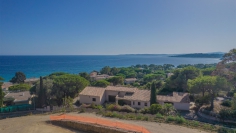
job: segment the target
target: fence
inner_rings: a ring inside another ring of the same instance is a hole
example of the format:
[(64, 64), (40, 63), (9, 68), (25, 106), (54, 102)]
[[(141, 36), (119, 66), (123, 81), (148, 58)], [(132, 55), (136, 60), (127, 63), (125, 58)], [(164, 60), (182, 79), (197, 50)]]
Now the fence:
[(81, 122), (92, 124), (96, 124), (97, 125), (109, 127), (123, 129), (131, 131), (146, 133), (150, 133), (146, 128), (139, 126), (129, 124), (118, 122), (116, 122), (108, 120), (97, 118), (86, 117), (80, 116), (63, 115), (59, 115), (61, 116), (50, 116), (50, 120), (69, 120)]
[(28, 110), (33, 109), (32, 105), (28, 104), (24, 104), (22, 105), (17, 105), (9, 106), (1, 108), (0, 109), (0, 113), (5, 113), (19, 111), (24, 111)]

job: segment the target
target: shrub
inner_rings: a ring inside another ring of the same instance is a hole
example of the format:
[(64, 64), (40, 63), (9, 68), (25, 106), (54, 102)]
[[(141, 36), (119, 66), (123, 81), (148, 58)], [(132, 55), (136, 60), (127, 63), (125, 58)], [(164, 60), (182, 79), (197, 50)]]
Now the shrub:
[(156, 118), (164, 119), (164, 116), (162, 114), (158, 113), (156, 114)]
[(125, 105), (121, 107), (120, 111), (125, 112), (135, 112), (135, 109), (127, 105)]
[(143, 116), (139, 114), (139, 115), (136, 116), (136, 120), (141, 120)]
[(232, 102), (230, 100), (226, 100), (221, 103), (222, 106), (231, 107), (232, 106)]
[(113, 113), (109, 111), (107, 112), (105, 112), (104, 116), (108, 117), (112, 117), (113, 115)]
[(150, 113), (155, 114), (162, 111), (162, 105), (158, 104), (152, 104), (149, 109)]
[(113, 104), (110, 104), (106, 106), (106, 109), (112, 111), (120, 111), (121, 110), (121, 106)]
[(148, 116), (144, 116), (142, 119), (142, 120), (147, 121), (149, 120), (149, 117)]
[(175, 117), (171, 116), (168, 116), (166, 120), (168, 122), (170, 122), (175, 121)]
[(184, 119), (181, 115), (180, 118), (178, 115), (175, 119), (175, 122), (179, 124), (185, 123), (186, 122), (185, 117)]
[(135, 119), (135, 115), (131, 114), (126, 114), (125, 117), (129, 119)]
[(147, 107), (143, 108), (139, 111), (139, 112), (144, 114), (149, 113), (149, 108)]
[(222, 127), (218, 129), (218, 133), (236, 133), (236, 130), (228, 128)]

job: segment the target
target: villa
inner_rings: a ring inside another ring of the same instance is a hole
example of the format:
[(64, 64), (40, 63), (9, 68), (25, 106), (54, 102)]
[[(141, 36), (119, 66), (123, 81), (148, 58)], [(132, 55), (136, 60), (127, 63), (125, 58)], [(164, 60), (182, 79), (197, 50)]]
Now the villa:
[[(139, 108), (150, 107), (150, 90), (139, 90), (138, 88), (134, 88), (117, 86), (107, 86), (106, 88), (98, 87), (93, 87), (87, 86), (79, 95), (80, 99), (80, 103), (89, 104), (94, 103), (98, 105), (104, 104), (106, 102), (119, 104), (117, 103), (121, 102), (134, 108)], [(157, 102), (161, 104), (167, 103), (171, 103), (176, 108), (174, 109), (183, 110), (189, 110), (190, 102), (188, 93), (181, 93), (173, 92), (173, 95), (169, 96), (157, 95)]]
[(91, 71), (90, 76), (91, 80), (98, 81), (98, 80), (107, 79), (112, 77), (114, 76), (110, 76), (106, 74), (98, 74), (98, 72), (94, 72), (96, 71), (92, 72)]
[(32, 96), (29, 91), (24, 91), (22, 92), (13, 92), (9, 93), (4, 96), (6, 98), (13, 98), (14, 99), (13, 104), (14, 105), (27, 104), (31, 104), (32, 101), (31, 100)]

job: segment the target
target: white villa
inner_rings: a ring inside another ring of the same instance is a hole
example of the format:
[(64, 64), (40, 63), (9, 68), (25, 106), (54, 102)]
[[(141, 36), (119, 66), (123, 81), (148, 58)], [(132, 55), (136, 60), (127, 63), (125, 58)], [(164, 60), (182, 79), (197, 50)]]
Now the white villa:
[[(89, 104), (94, 103), (98, 105), (100, 105), (106, 102), (113, 102), (117, 104), (119, 100), (121, 100), (126, 104), (134, 108), (139, 108), (150, 107), (150, 90), (140, 90), (137, 88), (124, 87), (116, 86), (109, 86), (105, 88), (97, 87), (93, 87), (87, 86), (79, 95), (80, 99), (80, 103)], [(173, 95), (169, 96), (157, 95), (157, 102), (161, 104), (168, 103), (172, 103), (176, 110), (189, 110), (190, 105), (189, 94), (187, 93), (183, 93), (173, 92)]]

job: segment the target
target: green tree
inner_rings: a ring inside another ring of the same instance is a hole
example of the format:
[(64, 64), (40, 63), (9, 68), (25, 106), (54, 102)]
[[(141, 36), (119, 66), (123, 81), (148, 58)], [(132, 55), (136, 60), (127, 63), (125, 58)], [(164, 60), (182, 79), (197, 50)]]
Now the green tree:
[(153, 82), (151, 86), (151, 91), (150, 102), (151, 104), (155, 104), (156, 102), (156, 86), (154, 82)]
[(22, 72), (16, 72), (14, 77), (10, 80), (10, 82), (15, 83), (24, 83), (24, 81), (26, 78), (25, 74)]
[(168, 88), (177, 89), (174, 91), (180, 91), (181, 89), (184, 93), (186, 91), (188, 87), (187, 82), (189, 79), (193, 79), (199, 76), (201, 76), (201, 71), (198, 69), (194, 67), (190, 66), (188, 67), (186, 67), (182, 69), (178, 69), (174, 71), (174, 75), (173, 75), (169, 78), (170, 79), (166, 81), (166, 87), (164, 88)]
[(86, 79), (77, 75), (76, 75), (66, 74), (68, 75), (63, 75), (59, 76), (54, 79), (52, 91), (52, 95), (55, 95), (57, 99), (58, 104), (61, 105), (63, 102), (63, 98), (68, 97), (75, 98), (75, 96), (77, 96), (79, 92), (83, 90), (89, 83)]
[(124, 78), (120, 76), (115, 76), (106, 80), (109, 81), (107, 82), (113, 83), (114, 87), (116, 85), (123, 85), (124, 83)]
[(39, 102), (39, 106), (41, 107), (45, 106), (45, 100), (46, 102), (45, 94), (45, 90), (43, 86), (43, 79), (40, 75), (40, 80), (39, 93), (38, 98)]
[(235, 110), (236, 110), (236, 93), (234, 93), (234, 96), (232, 100), (232, 109)]
[(81, 72), (83, 73), (79, 73), (79, 75), (89, 81), (90, 81), (90, 75), (87, 73), (85, 72)]
[(110, 73), (111, 71), (111, 75), (115, 75), (119, 73), (120, 69), (115, 67), (112, 67)]
[(236, 49), (233, 49), (231, 50), (223, 56), (223, 57), (222, 61), (217, 64), (215, 71), (213, 71), (212, 75), (217, 76), (225, 77), (227, 80), (227, 81), (231, 83), (236, 90)]
[(214, 99), (217, 93), (222, 90), (229, 90), (230, 88), (228, 84), (226, 79), (222, 77), (214, 76), (206, 76), (204, 82), (204, 87), (207, 88), (207, 92), (208, 92), (211, 98), (211, 104), (210, 109), (212, 110), (214, 107)]
[(213, 67), (209, 68), (201, 69), (201, 71), (204, 77), (205, 76), (210, 76), (215, 69), (216, 68)]
[(110, 83), (108, 81), (104, 80), (100, 80), (96, 81), (93, 85), (93, 86), (100, 87), (104, 87), (104, 88), (108, 86)]
[(111, 68), (108, 66), (106, 66), (102, 68), (100, 72), (102, 74), (110, 74)]
[(165, 104), (164, 104), (162, 108), (163, 108), (163, 113), (167, 115), (169, 115), (170, 112), (174, 111), (174, 108), (172, 104), (167, 103)]
[[(30, 90), (31, 95), (32, 94), (35, 94), (38, 98), (36, 99), (38, 99), (36, 102), (38, 103), (36, 103), (38, 107), (41, 107), (42, 104), (40, 102), (43, 100), (39, 101), (40, 98), (41, 99), (42, 92), (40, 88), (40, 86), (44, 86), (41, 88), (43, 88), (45, 97), (44, 96), (44, 100), (46, 103), (44, 104), (49, 105), (50, 105), (50, 99), (55, 97), (51, 94), (51, 93), (53, 85), (53, 79), (48, 78), (44, 78), (41, 80), (43, 80), (42, 82), (38, 81)], [(43, 85), (40, 85), (40, 83), (43, 83)]]
[(3, 107), (3, 102), (4, 94), (2, 90), (2, 85), (3, 83), (1, 81), (5, 80), (1, 77), (0, 76), (0, 107)]
[(9, 86), (9, 91), (26, 91), (30, 90), (31, 86), (29, 84), (25, 84), (21, 83), (21, 84), (14, 85), (10, 87)]
[(204, 96), (206, 91), (207, 91), (207, 87), (206, 89), (207, 85), (206, 87), (207, 82), (206, 82), (207, 80), (205, 79), (209, 77), (203, 76), (199, 76), (201, 77), (198, 77), (192, 80), (188, 80), (188, 87), (191, 93), (200, 93), (201, 91), (202, 95), (203, 96)]

